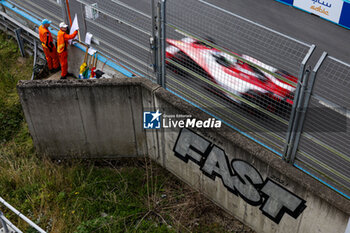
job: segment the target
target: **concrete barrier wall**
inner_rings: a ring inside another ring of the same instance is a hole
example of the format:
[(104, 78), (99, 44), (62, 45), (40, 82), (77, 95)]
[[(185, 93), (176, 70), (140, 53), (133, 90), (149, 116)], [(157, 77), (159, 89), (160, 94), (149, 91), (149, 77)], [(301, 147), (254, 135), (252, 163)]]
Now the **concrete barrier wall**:
[(143, 111), (158, 110), (163, 114), (190, 114), (193, 118), (205, 120), (211, 117), (174, 95), (147, 80), (139, 78), (126, 79), (125, 78), (107, 80), (61, 81), (21, 81), (17, 87), (27, 122), (37, 150), (52, 157), (112, 158), (147, 155), (194, 188), (202, 192), (218, 205), (258, 232), (274, 233), (272, 232), (298, 232), (345, 233), (350, 214), (350, 201), (339, 195), (300, 171), (282, 161), (278, 156), (224, 125), (218, 129), (204, 128), (181, 129), (177, 128), (143, 129)]
[(52, 157), (60, 158), (70, 156), (102, 158), (109, 158), (119, 156), (134, 156), (146, 154), (146, 145), (145, 134), (141, 127), (134, 127), (141, 121), (142, 113), (142, 108), (138, 108), (142, 102), (141, 87), (137, 85), (129, 85), (127, 81), (122, 85), (105, 85), (102, 82), (100, 88), (93, 86), (91, 81), (77, 82), (34, 81), (19, 88), (19, 93), (24, 111), (33, 140), (36, 147), (40, 152)]

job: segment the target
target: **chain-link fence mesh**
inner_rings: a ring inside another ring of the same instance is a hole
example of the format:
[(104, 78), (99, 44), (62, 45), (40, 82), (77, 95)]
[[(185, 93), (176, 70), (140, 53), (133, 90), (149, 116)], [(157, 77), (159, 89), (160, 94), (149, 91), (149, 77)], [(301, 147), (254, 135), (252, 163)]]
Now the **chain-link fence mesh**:
[[(287, 71), (295, 76), (299, 75), (299, 68), (302, 61), (309, 49), (309, 45), (279, 33), (250, 21), (232, 13), (201, 0), (187, 1), (189, 0), (177, 0), (175, 1), (167, 1), (167, 22), (175, 27), (179, 27), (186, 31), (199, 36), (215, 38), (216, 43), (223, 46), (223, 47), (236, 53), (248, 55), (266, 63)], [(179, 38), (179, 35), (170, 31), (167, 37), (174, 38)]]
[(46, 18), (52, 21), (55, 26), (57, 27), (64, 19), (62, 8), (60, 2), (61, 1), (53, 0), (12, 0), (11, 2), (22, 7), (32, 13), (43, 18), (41, 19)]
[(151, 28), (151, 16), (124, 3), (116, 0), (104, 0), (100, 1), (86, 0), (75, 0), (81, 5), (84, 10), (88, 7), (91, 7), (98, 12), (98, 16), (94, 19), (85, 16), (85, 31), (93, 34), (93, 38), (98, 41), (99, 44), (94, 44), (93, 47), (103, 52), (109, 56), (114, 57), (131, 67), (136, 72), (149, 78), (154, 79), (153, 66), (152, 51), (150, 47)]
[(327, 57), (324, 61), (317, 73), (314, 86), (311, 97), (309, 107), (308, 107), (295, 163), (299, 166), (321, 179), (334, 186), (344, 193), (350, 196), (350, 136), (349, 132), (350, 112), (347, 110), (350, 109), (350, 65), (342, 62), (332, 57)]
[(167, 63), (168, 67), (167, 80), (167, 88), (184, 97), (188, 100), (242, 132), (249, 135), (263, 143), (278, 154), (282, 154), (287, 132), (289, 118), (293, 103), (295, 91), (302, 61), (310, 50), (311, 46), (273, 31), (202, 1), (169, 1), (167, 5)]

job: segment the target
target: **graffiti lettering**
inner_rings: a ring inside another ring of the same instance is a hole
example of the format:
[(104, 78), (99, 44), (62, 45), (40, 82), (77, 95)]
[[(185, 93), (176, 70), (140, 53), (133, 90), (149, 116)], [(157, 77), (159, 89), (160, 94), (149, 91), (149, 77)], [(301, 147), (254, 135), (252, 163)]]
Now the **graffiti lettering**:
[(232, 160), (230, 163), (225, 151), (217, 146), (212, 144), (207, 140), (186, 128), (181, 130), (174, 148), (175, 155), (186, 163), (190, 160), (199, 165), (201, 172), (214, 181), (217, 177), (221, 179), (223, 184), (229, 191), (245, 200), (248, 203), (254, 206), (259, 206), (262, 213), (273, 221), (279, 223), (285, 212), (296, 219), (303, 211), (306, 207), (304, 200), (287, 190), (285, 188), (268, 178), (264, 181), (259, 172), (250, 164), (242, 160)]

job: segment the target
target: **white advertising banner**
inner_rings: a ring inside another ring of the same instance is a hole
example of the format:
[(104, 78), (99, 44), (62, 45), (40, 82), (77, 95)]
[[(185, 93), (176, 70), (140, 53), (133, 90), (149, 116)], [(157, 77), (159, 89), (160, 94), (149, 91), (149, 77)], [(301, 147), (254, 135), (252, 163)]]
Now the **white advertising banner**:
[(293, 6), (294, 4), (294, 6), (304, 10), (334, 22), (339, 23), (340, 16), (342, 11), (343, 4), (343, 0), (294, 0)]

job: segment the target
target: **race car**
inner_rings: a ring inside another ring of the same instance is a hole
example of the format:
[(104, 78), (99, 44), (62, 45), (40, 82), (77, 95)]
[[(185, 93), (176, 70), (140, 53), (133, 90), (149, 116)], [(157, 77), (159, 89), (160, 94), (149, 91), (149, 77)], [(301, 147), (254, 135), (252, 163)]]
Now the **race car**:
[[(210, 81), (205, 83), (214, 83), (214, 85), (206, 85), (206, 87), (211, 86), (211, 89), (221, 96), (234, 102), (250, 106), (250, 102), (278, 115), (288, 119), (293, 103), (295, 87), (289, 83), (277, 78), (266, 70), (281, 76), (296, 84), (298, 79), (286, 72), (267, 65), (253, 58), (246, 55), (240, 55), (233, 53), (235, 56), (244, 58), (242, 60), (210, 46), (205, 43), (187, 37), (180, 40), (167, 39), (168, 46), (166, 50), (167, 64), (170, 69), (180, 74), (184, 74), (197, 77), (202, 77)], [(243, 60), (249, 61), (249, 63), (241, 61)], [(261, 70), (257, 67), (265, 67)]]

